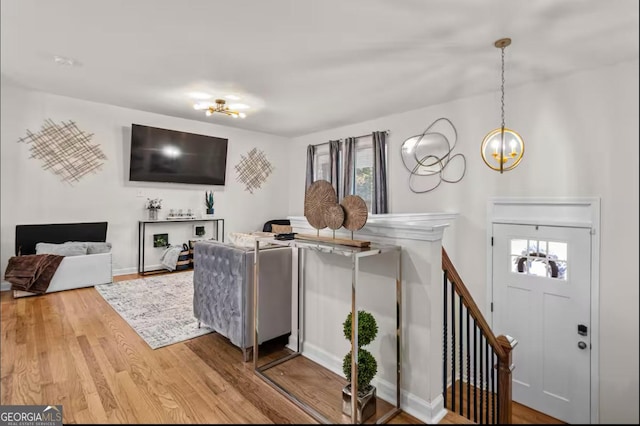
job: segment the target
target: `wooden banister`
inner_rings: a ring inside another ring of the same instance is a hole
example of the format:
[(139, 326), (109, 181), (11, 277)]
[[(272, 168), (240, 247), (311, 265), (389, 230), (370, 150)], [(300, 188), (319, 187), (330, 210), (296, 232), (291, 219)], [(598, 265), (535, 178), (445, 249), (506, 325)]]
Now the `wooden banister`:
[[(461, 415), (463, 406), (462, 383), (463, 371), (463, 352), (467, 358), (467, 368), (466, 398), (467, 418), (471, 419), (471, 404), (473, 407), (474, 421), (479, 409), (479, 417), (480, 423), (491, 423), (508, 424), (512, 423), (512, 351), (518, 342), (511, 337), (503, 335), (495, 336), (456, 269), (444, 248), (442, 248), (442, 267), (445, 277), (444, 338), (443, 361), (446, 367), (447, 359), (447, 286), (451, 283), (451, 337), (452, 341), (451, 348), (452, 379), (455, 383), (456, 372), (456, 366), (460, 366), (459, 402), (458, 406)], [(473, 332), (473, 347), (470, 342), (470, 327), (469, 316), (473, 318), (475, 329), (480, 331), (481, 335), (480, 344), (480, 364), (476, 364), (476, 331)], [(479, 366), (480, 374), (480, 405), (477, 404), (476, 394), (477, 389), (475, 373), (470, 379), (470, 351), (474, 356), (473, 366)], [(455, 328), (456, 321), (455, 314), (454, 293), (459, 296), (458, 323), (459, 340), (456, 339)], [(494, 355), (493, 361), (489, 361), (490, 353), (485, 349), (485, 369), (483, 365), (482, 336)], [(462, 339), (463, 331), (463, 304), (466, 309), (466, 351)], [(452, 404), (451, 408), (455, 413), (455, 384), (453, 382), (451, 400)], [(443, 391), (447, 393), (447, 376), (444, 372), (443, 381)], [(474, 389), (473, 398), (471, 398), (471, 391), (470, 380)], [(497, 382), (494, 387), (494, 373), (497, 373)], [(456, 352), (456, 341), (460, 344), (458, 352)], [(456, 364), (457, 353), (459, 362)], [(445, 393), (445, 407), (447, 397)]]
[(443, 246), (442, 251), (442, 268), (447, 274), (448, 279), (453, 283), (456, 292), (463, 297), (462, 302), (467, 308), (478, 325), (489, 344), (493, 349), (497, 356), (501, 361), (506, 360), (506, 355), (502, 346), (497, 339), (468, 290), (464, 284), (456, 269), (450, 259), (446, 251)]
[(498, 401), (501, 401), (501, 408), (498, 412), (498, 422), (501, 424), (512, 424), (512, 371), (513, 369), (511, 352), (518, 342), (508, 336), (500, 335), (497, 339), (502, 348), (504, 349), (506, 357), (505, 361), (499, 361), (498, 366)]

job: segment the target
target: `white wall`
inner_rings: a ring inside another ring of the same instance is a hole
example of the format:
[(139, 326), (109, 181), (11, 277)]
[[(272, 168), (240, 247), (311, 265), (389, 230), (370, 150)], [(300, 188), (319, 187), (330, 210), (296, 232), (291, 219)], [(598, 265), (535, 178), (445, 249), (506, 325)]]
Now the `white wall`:
[[(480, 144), (485, 134), (500, 124), (500, 108), (498, 92), (389, 116), (296, 138), (291, 153), (289, 214), (303, 215), (306, 145), (363, 134), (376, 130), (391, 129), (388, 139), (390, 213), (403, 213), (445, 211), (457, 212), (461, 215), (444, 234), (444, 245), (480, 307), (485, 308), (487, 200), (491, 197), (580, 197), (597, 196), (602, 198), (600, 302), (600, 422), (638, 422), (638, 328), (639, 322), (638, 299), (638, 151), (638, 60), (514, 88), (506, 88), (506, 125), (520, 132), (526, 143), (524, 159), (516, 169), (502, 175), (489, 169), (480, 158)], [(400, 146), (407, 137), (421, 133), (433, 120), (446, 116), (456, 125), (459, 137), (454, 153), (461, 152), (467, 157), (466, 177), (458, 184), (443, 184), (432, 193), (417, 195), (408, 189), (408, 174), (401, 161)]]
[[(15, 224), (97, 221), (108, 221), (108, 239), (113, 245), (114, 272), (135, 272), (137, 260), (137, 221), (146, 217), (145, 198), (163, 198), (162, 218), (172, 208), (192, 209), (197, 213), (204, 213), (204, 190), (215, 190), (215, 215), (225, 219), (225, 232), (261, 230), (265, 220), (286, 217), (288, 206), (287, 190), (288, 166), (287, 150), (289, 139), (235, 128), (166, 116), (27, 90), (15, 86), (3, 79), (1, 90), (1, 220), (0, 262), (4, 271), (8, 258), (14, 254)], [(131, 123), (215, 136), (229, 139), (226, 183), (225, 187), (128, 182), (128, 163)], [(39, 160), (29, 159), (28, 145), (17, 141), (26, 134), (26, 130), (38, 131), (47, 117), (56, 122), (74, 120), (80, 129), (94, 134), (92, 142), (99, 144), (107, 158), (102, 171), (86, 177), (72, 186), (62, 182), (50, 172), (42, 169)], [(274, 167), (274, 172), (263, 187), (251, 194), (237, 181), (234, 167), (247, 152), (255, 146), (263, 151)], [(192, 234), (191, 224), (173, 224), (166, 227), (172, 243), (185, 242)], [(147, 246), (148, 265), (157, 264), (161, 250)], [(153, 231), (161, 232), (160, 225), (154, 225)], [(138, 191), (142, 189), (142, 197), (138, 197)]]

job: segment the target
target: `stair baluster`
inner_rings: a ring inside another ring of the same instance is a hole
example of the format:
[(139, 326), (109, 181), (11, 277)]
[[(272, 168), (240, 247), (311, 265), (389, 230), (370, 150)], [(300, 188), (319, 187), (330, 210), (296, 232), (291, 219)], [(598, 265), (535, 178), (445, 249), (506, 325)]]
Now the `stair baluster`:
[[(481, 424), (511, 423), (511, 408), (512, 378), (511, 351), (518, 342), (507, 336), (495, 336), (443, 248), (442, 252), (443, 286), (444, 293), (443, 302), (444, 325), (443, 334), (443, 390), (445, 407)], [(451, 394), (448, 393), (448, 370), (451, 378)], [(449, 347), (451, 348), (450, 363), (450, 371), (448, 367)]]

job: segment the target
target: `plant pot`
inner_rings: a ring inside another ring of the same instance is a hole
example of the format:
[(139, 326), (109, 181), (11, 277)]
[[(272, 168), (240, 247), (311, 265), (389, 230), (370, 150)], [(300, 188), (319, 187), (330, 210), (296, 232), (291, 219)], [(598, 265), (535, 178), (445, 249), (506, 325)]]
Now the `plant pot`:
[[(370, 385), (366, 392), (360, 390), (358, 391), (357, 412), (357, 422), (362, 423), (375, 414), (377, 406), (376, 403), (376, 388)], [(342, 391), (342, 413), (350, 417), (352, 413), (351, 394), (351, 384), (347, 384)]]
[(206, 210), (206, 214), (209, 215), (214, 215), (214, 208), (207, 208)]
[(156, 209), (148, 209), (148, 220), (158, 220), (158, 210)]

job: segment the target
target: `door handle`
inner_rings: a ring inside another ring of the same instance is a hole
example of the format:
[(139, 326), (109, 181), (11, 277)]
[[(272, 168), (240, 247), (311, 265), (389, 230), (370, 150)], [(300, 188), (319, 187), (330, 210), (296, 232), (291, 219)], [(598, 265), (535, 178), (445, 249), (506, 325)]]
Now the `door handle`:
[(587, 344), (583, 341), (579, 341), (581, 342), (578, 342), (578, 345), (579, 349), (583, 350), (587, 348)]

